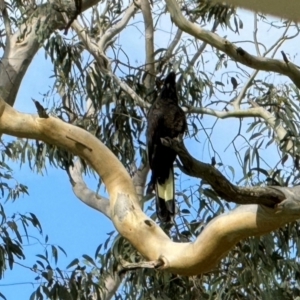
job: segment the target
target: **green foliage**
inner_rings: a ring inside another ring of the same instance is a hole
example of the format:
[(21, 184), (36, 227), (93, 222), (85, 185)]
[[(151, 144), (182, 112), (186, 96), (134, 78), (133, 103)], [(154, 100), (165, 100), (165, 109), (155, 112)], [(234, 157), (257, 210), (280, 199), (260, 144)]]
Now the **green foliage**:
[(8, 265), (10, 269), (12, 269), (16, 260), (25, 259), (25, 255), (23, 250), (23, 246), (24, 233), (27, 240), (29, 239), (28, 233), (28, 229), (32, 226), (38, 229), (40, 233), (42, 233), (42, 229), (39, 221), (36, 216), (32, 213), (24, 214), (26, 215), (16, 213), (10, 217), (7, 217), (4, 210), (4, 208), (0, 203), (0, 216), (1, 214), (0, 231), (0, 278), (2, 278), (4, 272)]
[[(81, 265), (78, 259), (73, 260), (66, 269), (74, 268), (71, 272), (62, 270), (57, 267), (55, 268), (51, 266), (48, 257), (48, 252), (46, 251), (45, 255), (36, 255), (41, 259), (33, 266), (33, 270), (38, 274), (35, 280), (41, 282), (40, 286), (32, 293), (30, 299), (40, 299), (44, 297), (47, 299), (91, 299), (90, 297), (95, 294), (98, 300), (100, 298), (99, 287), (97, 283), (95, 283), (95, 279), (92, 273), (87, 271), (87, 264)], [(65, 251), (61, 248), (51, 245), (52, 255), (57, 259), (58, 250)], [(87, 255), (83, 255), (83, 258), (89, 263), (96, 267), (96, 265), (92, 259)]]
[[(213, 20), (217, 21), (219, 23), (224, 26), (228, 27), (235, 32), (239, 32), (239, 29), (243, 29), (243, 23), (241, 19), (236, 15), (236, 9), (232, 6), (222, 3), (213, 3), (209, 0), (199, 0), (194, 2), (194, 8), (186, 11), (188, 14), (192, 14), (197, 20), (199, 17), (202, 22), (209, 22)], [(232, 18), (234, 22), (235, 29), (232, 28), (231, 24)]]

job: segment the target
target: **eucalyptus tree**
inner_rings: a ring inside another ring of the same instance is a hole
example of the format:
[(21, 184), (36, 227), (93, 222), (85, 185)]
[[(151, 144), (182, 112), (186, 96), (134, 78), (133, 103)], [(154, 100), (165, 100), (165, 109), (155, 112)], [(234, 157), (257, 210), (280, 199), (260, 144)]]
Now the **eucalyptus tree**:
[[(5, 181), (10, 179), (8, 157), (28, 163), (34, 171), (41, 171), (48, 163), (67, 173), (76, 197), (112, 221), (118, 233), (99, 246), (94, 257), (85, 253), (83, 261), (76, 259), (69, 263), (70, 274), (49, 263), (49, 257), (42, 255), (32, 269), (34, 277), (44, 279), (33, 293), (30, 299), (108, 299), (114, 296), (118, 299), (240, 299), (268, 299), (272, 296), (282, 299), (295, 299), (299, 293), (298, 237), (299, 227), (299, 146), (298, 139), (300, 70), (296, 64), (297, 54), (291, 45), (299, 40), (299, 25), (289, 20), (278, 20), (262, 14), (249, 14), (224, 4), (212, 4), (208, 1), (158, 1), (138, 0), (131, 2), (86, 0), (37, 2), (33, 1), (1, 1), (2, 21), (0, 79), (0, 132), (18, 138), (11, 141), (3, 138), (2, 163), (3, 193), (14, 199), (28, 188), (22, 185), (10, 187)], [(188, 120), (188, 132), (183, 141), (164, 139), (163, 143), (177, 151), (177, 216), (173, 224), (159, 224), (153, 209), (153, 194), (145, 194), (148, 170), (144, 132), (147, 111), (159, 93), (163, 78), (171, 71), (176, 71), (179, 100)], [(54, 85), (44, 99), (34, 99), (38, 115), (20, 113), (13, 108), (17, 93), (28, 68), (40, 49), (53, 64)], [(1, 269), (13, 268), (18, 259), (24, 258), (22, 239), (17, 224), (23, 223), (26, 234), (29, 223), (40, 229), (42, 221), (32, 214), (11, 218), (5, 217), (5, 209), (1, 206)], [(84, 174), (93, 172), (99, 176), (99, 191), (93, 191), (84, 183)], [(51, 252), (56, 261), (58, 248), (54, 247)]]

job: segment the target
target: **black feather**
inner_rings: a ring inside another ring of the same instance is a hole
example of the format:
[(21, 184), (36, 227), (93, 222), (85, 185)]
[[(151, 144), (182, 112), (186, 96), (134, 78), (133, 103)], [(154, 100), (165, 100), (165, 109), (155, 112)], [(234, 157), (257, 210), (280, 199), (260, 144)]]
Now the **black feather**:
[(238, 84), (238, 83), (235, 77), (231, 77), (231, 81), (233, 88), (233, 90), (237, 88)]
[(156, 207), (157, 215), (162, 222), (169, 222), (175, 214), (174, 189), (174, 177), (173, 166), (176, 156), (176, 152), (170, 148), (162, 145), (161, 139), (166, 137), (173, 138), (183, 135), (187, 128), (186, 118), (184, 112), (178, 105), (178, 100), (176, 88), (176, 76), (174, 72), (172, 72), (166, 77), (160, 94), (150, 109), (147, 118), (148, 123), (147, 132), (148, 157), (150, 168), (152, 172), (151, 179), (149, 184), (148, 191), (156, 189)]

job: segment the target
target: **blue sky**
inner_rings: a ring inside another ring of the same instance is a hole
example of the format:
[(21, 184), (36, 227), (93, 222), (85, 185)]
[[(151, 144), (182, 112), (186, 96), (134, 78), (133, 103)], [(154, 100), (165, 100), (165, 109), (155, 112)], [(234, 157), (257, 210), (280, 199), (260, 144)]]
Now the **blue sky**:
[[(9, 200), (5, 205), (5, 209), (8, 216), (15, 212), (23, 213), (30, 212), (35, 214), (41, 222), (43, 230), (43, 236), (33, 229), (28, 231), (42, 242), (44, 241), (46, 234), (49, 236), (49, 244), (59, 245), (67, 252), (68, 258), (63, 253), (59, 253), (59, 258), (58, 265), (63, 270), (74, 258), (83, 256), (81, 254), (88, 254), (93, 257), (96, 249), (99, 244), (106, 240), (107, 236), (106, 233), (113, 230), (112, 223), (105, 217), (98, 212), (90, 208), (77, 199), (73, 194), (67, 174), (62, 170), (49, 167), (43, 176), (32, 172), (25, 163), (20, 169), (20, 165), (16, 163), (12, 163), (11, 165), (14, 170), (14, 177), (21, 183), (26, 184), (29, 188), (29, 196), (26, 195), (18, 199), (13, 203)], [(22, 112), (31, 113), (36, 114), (36, 110), (30, 98), (42, 100), (40, 93), (46, 92), (51, 84), (51, 71), (52, 67), (49, 60), (45, 61), (42, 49), (35, 58), (28, 71), (24, 79), (16, 101), (15, 108)], [(4, 294), (8, 299), (28, 299), (33, 290), (32, 284), (36, 276), (34, 273), (22, 267), (15, 265), (12, 271), (8, 270), (5, 274), (4, 278), (0, 283), (0, 292)], [(35, 255), (44, 253), (43, 247), (39, 246), (35, 239), (30, 239), (30, 245), (24, 245), (26, 260), (20, 262), (27, 266), (32, 267), (36, 259)], [(96, 182), (92, 178), (88, 178), (87, 181), (88, 186), (95, 190)]]

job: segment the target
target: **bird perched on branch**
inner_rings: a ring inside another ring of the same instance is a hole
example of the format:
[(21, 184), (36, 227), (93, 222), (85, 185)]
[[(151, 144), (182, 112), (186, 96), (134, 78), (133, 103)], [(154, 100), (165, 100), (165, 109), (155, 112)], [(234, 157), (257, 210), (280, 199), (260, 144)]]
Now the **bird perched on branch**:
[(163, 222), (170, 222), (173, 218), (175, 214), (174, 183), (174, 177), (173, 166), (176, 156), (176, 152), (172, 149), (161, 144), (161, 138), (176, 138), (183, 135), (187, 128), (187, 124), (185, 114), (178, 104), (178, 100), (176, 88), (176, 76), (174, 72), (170, 72), (165, 79), (160, 94), (150, 109), (147, 118), (148, 123), (147, 130), (147, 135), (148, 157), (150, 168), (152, 171), (151, 179), (147, 191), (149, 194), (154, 189), (156, 193), (156, 210), (158, 218)]

